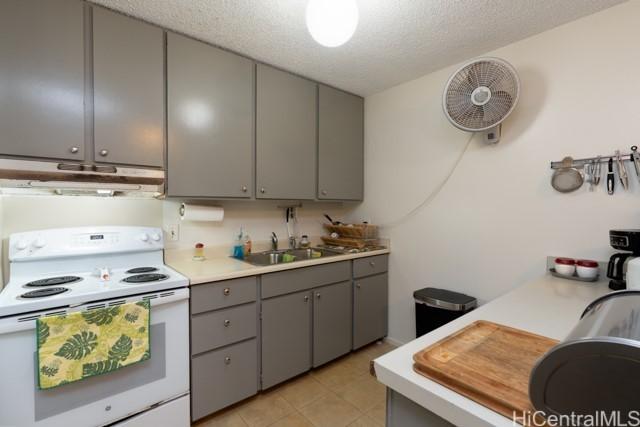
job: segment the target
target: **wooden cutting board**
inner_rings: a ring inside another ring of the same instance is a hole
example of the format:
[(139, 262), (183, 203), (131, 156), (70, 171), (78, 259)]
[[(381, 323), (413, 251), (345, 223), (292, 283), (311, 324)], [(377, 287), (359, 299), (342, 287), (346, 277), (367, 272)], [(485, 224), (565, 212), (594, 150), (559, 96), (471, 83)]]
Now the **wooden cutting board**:
[(529, 376), (537, 360), (559, 341), (487, 321), (477, 321), (472, 324), (428, 347), (414, 355), (414, 370), (428, 378), (437, 382), (476, 402), (512, 419), (514, 411), (518, 414), (533, 410), (528, 396)]

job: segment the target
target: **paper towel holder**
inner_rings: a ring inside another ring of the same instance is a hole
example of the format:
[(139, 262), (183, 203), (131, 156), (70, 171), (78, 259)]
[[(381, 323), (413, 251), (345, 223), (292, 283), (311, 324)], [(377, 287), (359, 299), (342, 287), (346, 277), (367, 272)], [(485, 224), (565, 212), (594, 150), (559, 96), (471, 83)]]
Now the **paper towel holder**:
[(218, 218), (187, 218), (189, 216), (189, 209), (191, 209), (191, 217), (193, 215), (193, 210), (204, 209), (202, 210), (214, 209), (218, 210), (223, 211), (223, 208), (219, 206), (197, 205), (190, 204), (183, 202), (180, 206), (178, 210), (179, 215), (182, 220), (199, 221), (222, 221), (223, 215)]

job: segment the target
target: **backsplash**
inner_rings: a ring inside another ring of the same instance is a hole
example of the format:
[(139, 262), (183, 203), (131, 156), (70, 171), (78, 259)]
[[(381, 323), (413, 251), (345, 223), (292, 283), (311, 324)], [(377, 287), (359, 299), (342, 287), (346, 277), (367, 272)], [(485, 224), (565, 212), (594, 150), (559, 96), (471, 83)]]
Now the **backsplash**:
[[(191, 248), (197, 243), (203, 243), (206, 247), (217, 246), (231, 246), (241, 227), (257, 243), (269, 241), (271, 232), (277, 233), (281, 246), (286, 247), (287, 243), (287, 231), (284, 218), (284, 209), (278, 207), (287, 205), (292, 202), (274, 201), (222, 201), (211, 204), (224, 207), (224, 222), (203, 222), (183, 221), (180, 218), (179, 210), (182, 200), (163, 201), (163, 227), (165, 231), (166, 247), (173, 249), (182, 249)], [(344, 219), (353, 209), (353, 204), (347, 203), (303, 202), (302, 207), (297, 209), (298, 217), (296, 232), (297, 237), (303, 234), (311, 236), (318, 236), (323, 233), (322, 224), (325, 220), (322, 214), (327, 213), (337, 219)], [(171, 241), (167, 232), (172, 225), (179, 225), (179, 241)]]
[(52, 228), (76, 227), (96, 225), (130, 225), (160, 227), (162, 223), (162, 201), (153, 199), (122, 198), (78, 196), (37, 196), (5, 195), (0, 197), (0, 234), (2, 241), (2, 267), (3, 277), (2, 284), (6, 281), (8, 274), (8, 262), (6, 258), (8, 241), (9, 236), (13, 233), (25, 231)]
[[(256, 248), (266, 247), (272, 231), (278, 235), (282, 248), (287, 246), (287, 232), (284, 220), (284, 210), (278, 207), (291, 202), (267, 201), (222, 201), (211, 204), (225, 208), (225, 219), (221, 223), (181, 221), (178, 209), (183, 200), (168, 200), (75, 196), (55, 196), (5, 195), (0, 197), (0, 237), (2, 241), (0, 252), (2, 258), (0, 279), (0, 290), (8, 275), (8, 261), (6, 257), (9, 236), (13, 233), (31, 230), (98, 225), (126, 225), (162, 227), (165, 232), (166, 247), (170, 249), (188, 249), (200, 242), (211, 248), (215, 247), (221, 250), (230, 247), (241, 226), (251, 236)], [(338, 220), (344, 220), (354, 208), (353, 203), (305, 202), (298, 210), (298, 223), (295, 231), (298, 236), (305, 234), (315, 237), (323, 233), (322, 224), (325, 220), (322, 214), (327, 213)], [(179, 225), (179, 240), (173, 242), (167, 232), (170, 225)]]

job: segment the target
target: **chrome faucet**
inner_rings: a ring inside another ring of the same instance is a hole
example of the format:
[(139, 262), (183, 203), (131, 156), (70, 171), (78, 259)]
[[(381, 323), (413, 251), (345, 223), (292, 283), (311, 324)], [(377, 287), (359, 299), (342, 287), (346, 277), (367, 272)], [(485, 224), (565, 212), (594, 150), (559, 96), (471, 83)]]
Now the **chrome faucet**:
[(277, 251), (278, 249), (278, 238), (275, 232), (272, 232), (271, 235), (271, 246), (273, 251)]

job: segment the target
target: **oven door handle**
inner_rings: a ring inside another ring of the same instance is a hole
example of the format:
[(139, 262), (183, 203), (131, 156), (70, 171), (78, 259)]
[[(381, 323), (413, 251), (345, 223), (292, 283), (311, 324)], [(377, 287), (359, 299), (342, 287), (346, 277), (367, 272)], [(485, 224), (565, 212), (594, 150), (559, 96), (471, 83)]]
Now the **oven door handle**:
[(80, 311), (84, 311), (89, 307), (98, 307), (103, 304), (106, 307), (120, 305), (124, 303), (136, 302), (146, 300), (150, 300), (150, 306), (154, 307), (182, 300), (188, 300), (189, 296), (189, 288), (181, 288), (170, 290), (164, 290), (160, 292), (129, 297), (120, 298), (81, 304), (64, 309), (54, 309), (25, 315), (21, 315), (0, 319), (0, 335), (33, 329), (35, 329), (37, 318), (49, 315), (55, 316)]

